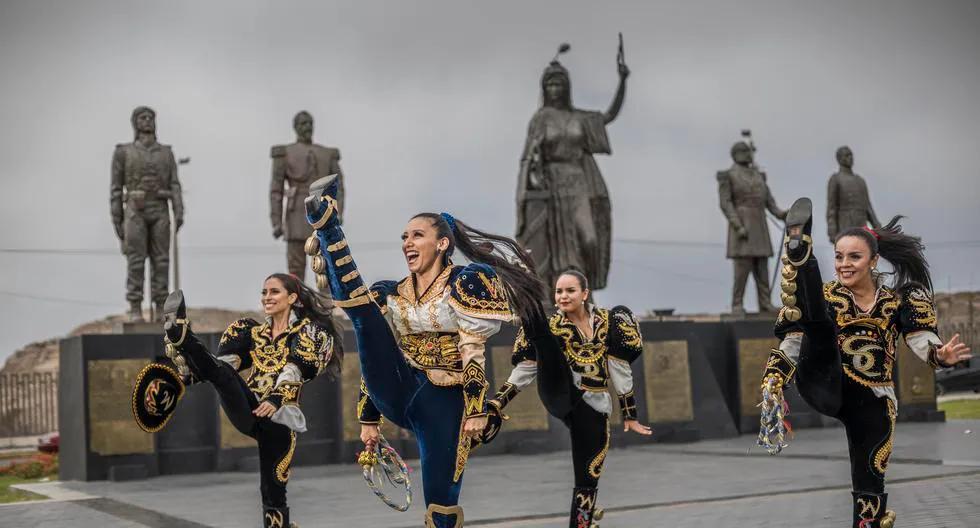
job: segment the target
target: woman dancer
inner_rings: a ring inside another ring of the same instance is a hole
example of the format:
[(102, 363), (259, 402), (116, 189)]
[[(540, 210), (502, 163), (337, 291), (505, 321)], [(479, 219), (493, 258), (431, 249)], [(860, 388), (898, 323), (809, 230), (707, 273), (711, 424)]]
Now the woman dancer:
[[(339, 375), (342, 356), (340, 341), (327, 310), (316, 293), (292, 275), (276, 273), (264, 281), (261, 300), (266, 319), (263, 324), (247, 317), (232, 323), (221, 336), (216, 358), (208, 351), (191, 329), (182, 291), (171, 292), (164, 305), (166, 353), (176, 370), (167, 365), (151, 364), (139, 375), (134, 396), (134, 410), (138, 424), (150, 433), (163, 428), (173, 411), (185, 384), (206, 381), (215, 387), (226, 415), (239, 432), (256, 439), (259, 451), (264, 527), (288, 528), (292, 526), (286, 499), (286, 490), (297, 434), (306, 431), (306, 420), (299, 403), (302, 385), (324, 372), (333, 379)], [(239, 372), (251, 368), (246, 380)]]
[(640, 355), (643, 349), (639, 326), (628, 308), (621, 306), (608, 310), (593, 306), (589, 300), (589, 289), (586, 277), (576, 270), (565, 270), (557, 279), (554, 292), (555, 305), (559, 311), (546, 323), (542, 321), (525, 325), (518, 333), (512, 358), (515, 369), (490, 403), (501, 410), (542, 372), (539, 389), (547, 408), (570, 429), (575, 480), (569, 523), (570, 528), (591, 528), (595, 512), (598, 482), (609, 445), (609, 416), (612, 401), (607, 388), (610, 381), (618, 395), (625, 430), (651, 436), (652, 430), (638, 421), (630, 363)]
[[(496, 427), (488, 427), (488, 410), (484, 402), (488, 383), (484, 369), (484, 342), (517, 313), (523, 320), (540, 311), (543, 286), (533, 272), (533, 262), (513, 240), (476, 231), (448, 214), (419, 213), (409, 221), (402, 236), (402, 248), (410, 275), (399, 282), (381, 281), (369, 289), (361, 279), (336, 215), (336, 180), (331, 176), (314, 183), (306, 202), (308, 218), (316, 231), (306, 247), (319, 283), (330, 286), (336, 305), (344, 309), (354, 326), (363, 377), (357, 410), (362, 425), (361, 438), (370, 450), (378, 440), (378, 427), (382, 416), (401, 427), (413, 431), (418, 441), (424, 493), (427, 509), (425, 520), (428, 527), (462, 526), (463, 510), (457, 505), (465, 466), (470, 448), (495, 433)], [(451, 257), (457, 249), (472, 263), (466, 266), (454, 266)]]
[[(812, 254), (811, 223), (812, 207), (810, 200), (802, 197), (793, 205), (786, 220), (785, 254), (782, 275), (783, 304), (774, 329), (782, 344), (771, 354), (763, 379), (763, 415), (759, 441), (775, 455), (784, 445), (779, 437), (783, 426), (783, 387), (795, 377), (801, 396), (816, 410), (841, 421), (847, 433), (851, 465), (854, 528), (889, 528), (895, 524), (896, 513), (886, 509), (887, 495), (884, 491), (884, 477), (891, 452), (898, 405), (892, 376), (898, 335), (903, 336), (911, 351), (935, 368), (950, 366), (972, 356), (956, 334), (945, 345), (938, 336), (936, 315), (931, 296), (932, 284), (920, 239), (903, 233), (897, 216), (880, 229), (850, 228), (837, 235), (835, 242), (835, 280), (823, 285), (817, 261)], [(876, 266), (884, 258), (894, 267), (894, 285), (886, 286)]]

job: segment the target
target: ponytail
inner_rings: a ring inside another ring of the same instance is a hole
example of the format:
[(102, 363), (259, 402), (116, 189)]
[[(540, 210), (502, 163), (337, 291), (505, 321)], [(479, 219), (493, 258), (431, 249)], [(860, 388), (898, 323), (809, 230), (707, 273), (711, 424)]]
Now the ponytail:
[(859, 237), (867, 243), (871, 250), (872, 256), (879, 255), (890, 263), (894, 269), (894, 281), (893, 288), (898, 290), (910, 285), (919, 285), (932, 292), (933, 286), (928, 263), (924, 256), (924, 247), (921, 238), (903, 233), (902, 226), (898, 223), (902, 216), (895, 216), (885, 225), (876, 229), (871, 229), (864, 227), (852, 227), (843, 231), (835, 237), (835, 242), (846, 236)]
[(537, 275), (534, 261), (523, 247), (511, 238), (484, 232), (471, 227), (447, 213), (419, 213), (412, 218), (425, 218), (431, 220), (437, 232), (437, 238), (449, 238), (449, 246), (443, 254), (443, 265), (447, 266), (451, 264), (450, 257), (457, 248), (470, 262), (484, 264), (493, 268), (503, 283), (512, 309), (522, 321), (544, 317), (542, 302), (545, 297), (545, 285)]

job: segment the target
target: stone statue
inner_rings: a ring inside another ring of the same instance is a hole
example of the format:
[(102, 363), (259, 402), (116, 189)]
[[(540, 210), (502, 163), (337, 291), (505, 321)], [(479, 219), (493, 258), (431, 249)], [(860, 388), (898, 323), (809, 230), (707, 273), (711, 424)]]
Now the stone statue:
[(344, 206), (343, 174), (339, 165), (340, 153), (338, 149), (324, 146), (313, 143), (314, 120), (310, 113), (301, 110), (293, 119), (293, 125), (296, 135), (296, 143), (273, 146), (271, 150), (272, 164), (272, 174), (270, 190), (270, 201), (271, 221), (274, 238), (284, 237), (287, 245), (287, 263), (288, 271), (303, 280), (306, 272), (306, 255), (303, 244), (312, 233), (312, 229), (306, 218), (304, 203), (310, 184), (320, 178), (337, 173), (339, 185), (337, 200), (340, 214)]
[(163, 304), (169, 292), (169, 275), (171, 235), (171, 225), (168, 201), (172, 207), (176, 231), (182, 226), (184, 209), (176, 162), (171, 147), (157, 143), (155, 124), (155, 113), (151, 108), (141, 106), (132, 111), (131, 120), (135, 135), (134, 142), (117, 145), (113, 155), (111, 169), (110, 208), (114, 229), (122, 244), (122, 251), (127, 259), (127, 290), (126, 297), (130, 304), (129, 321), (143, 321), (142, 302), (144, 294), (145, 262), (149, 256), (151, 269), (150, 290), (157, 320), (162, 316)]
[(836, 158), (839, 164), (839, 171), (831, 176), (828, 185), (827, 217), (829, 238), (832, 244), (838, 233), (848, 228), (866, 226), (869, 222), (873, 228), (877, 228), (881, 225), (871, 205), (868, 189), (865, 180), (853, 171), (853, 153), (849, 147), (843, 146), (836, 151)]
[[(611, 207), (607, 189), (593, 155), (612, 153), (605, 127), (618, 116), (624, 100), (626, 80), (630, 72), (624, 61), (621, 41), (618, 59), (619, 84), (614, 100), (606, 113), (577, 109), (572, 104), (569, 72), (555, 58), (544, 71), (541, 80), (542, 105), (530, 121), (525, 146), (521, 160), (517, 192), (517, 220), (516, 239), (531, 252), (539, 273), (547, 284), (553, 285), (562, 270), (576, 268), (585, 274), (593, 291), (606, 287), (610, 261), (611, 231)], [(564, 43), (559, 50), (559, 55), (570, 48)]]
[(775, 312), (770, 300), (770, 287), (768, 275), (768, 260), (773, 254), (765, 213), (766, 208), (779, 219), (785, 219), (786, 212), (778, 207), (766, 183), (766, 175), (755, 167), (753, 149), (748, 143), (740, 141), (732, 147), (731, 153), (734, 163), (730, 169), (717, 172), (720, 207), (728, 221), (727, 258), (734, 260), (734, 279), (732, 303), (732, 314), (744, 315), (743, 299), (748, 276), (751, 272), (756, 282), (760, 312)]

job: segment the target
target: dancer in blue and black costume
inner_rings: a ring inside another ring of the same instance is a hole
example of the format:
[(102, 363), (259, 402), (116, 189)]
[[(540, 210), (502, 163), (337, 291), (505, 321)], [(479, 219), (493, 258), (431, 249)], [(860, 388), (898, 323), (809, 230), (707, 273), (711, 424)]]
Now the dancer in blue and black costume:
[[(488, 440), (499, 430), (499, 416), (488, 417), (484, 349), (486, 340), (516, 316), (525, 320), (533, 314), (542, 318), (543, 283), (535, 276), (533, 261), (515, 241), (476, 230), (447, 214), (419, 213), (409, 221), (402, 236), (402, 248), (410, 275), (399, 282), (381, 281), (368, 288), (361, 278), (336, 215), (336, 179), (326, 178), (315, 183), (306, 202), (308, 218), (316, 231), (305, 249), (315, 256), (311, 263), (319, 282), (328, 282), (337, 306), (343, 308), (353, 324), (361, 364), (362, 380), (357, 410), (362, 425), (361, 438), (370, 450), (375, 446), (382, 417), (414, 433), (418, 442), (426, 508), (426, 527), (462, 527), (463, 511), (458, 504), (463, 472), (471, 447)], [(453, 265), (451, 257), (457, 249), (472, 263), (464, 267)]]
[[(938, 335), (936, 311), (932, 299), (932, 283), (920, 238), (903, 233), (897, 216), (881, 228), (855, 227), (837, 234), (834, 247), (836, 280), (824, 284), (811, 246), (812, 204), (806, 197), (793, 204), (787, 216), (782, 276), (783, 305), (774, 328), (782, 343), (770, 355), (764, 376), (760, 441), (773, 455), (785, 447), (784, 386), (795, 380), (800, 394), (816, 411), (839, 420), (845, 428), (850, 455), (853, 503), (853, 528), (892, 528), (897, 515), (887, 507), (884, 479), (893, 445), (897, 407), (893, 377), (897, 340), (901, 335), (911, 351), (934, 368), (949, 367), (972, 356), (956, 334), (945, 344)], [(894, 269), (894, 282), (888, 287), (876, 267), (881, 259), (887, 260)]]
[(612, 411), (612, 401), (609, 391), (610, 384), (617, 394), (625, 431), (632, 431), (642, 435), (652, 435), (651, 429), (639, 422), (630, 364), (643, 353), (643, 345), (639, 326), (631, 311), (625, 305), (606, 310), (591, 304), (588, 279), (579, 271), (570, 268), (559, 275), (554, 288), (554, 299), (558, 312), (548, 320), (527, 321), (517, 335), (512, 354), (513, 370), (490, 403), (501, 410), (523, 389), (538, 379), (538, 391), (548, 411), (568, 427), (571, 437), (574, 483), (569, 521), (569, 528), (592, 528), (601, 516), (601, 509), (597, 508), (598, 483), (609, 446), (609, 416)]

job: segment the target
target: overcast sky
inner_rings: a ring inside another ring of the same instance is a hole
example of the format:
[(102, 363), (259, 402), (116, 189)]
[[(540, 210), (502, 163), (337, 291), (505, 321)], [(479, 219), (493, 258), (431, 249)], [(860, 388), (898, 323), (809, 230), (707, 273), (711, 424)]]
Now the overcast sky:
[[(528, 120), (538, 106), (540, 74), (563, 40), (573, 47), (561, 60), (571, 73), (575, 106), (604, 111), (615, 92), (616, 32), (624, 32), (630, 77), (623, 111), (609, 129), (614, 154), (597, 159), (612, 194), (615, 239), (609, 288), (597, 296), (601, 304), (626, 303), (636, 310), (672, 306), (683, 312), (723, 311), (730, 303), (731, 265), (724, 258), (725, 222), (717, 203), (715, 172), (730, 165), (729, 148), (742, 128), (752, 128), (774, 197), (785, 208), (800, 194), (813, 197), (818, 213), (815, 229), (824, 243), (825, 190), (837, 147), (848, 143), (855, 151), (856, 170), (867, 178), (878, 217), (906, 214), (906, 230), (924, 237), (938, 290), (977, 288), (976, 260), (980, 255), (980, 173), (980, 4), (974, 1), (628, 2), (509, 1), (479, 2), (170, 1), (166, 2), (3, 0), (0, 4), (0, 177), (4, 186), (0, 199), (0, 360), (27, 342), (65, 333), (74, 325), (124, 310), (125, 265), (110, 223), (108, 199), (110, 157), (115, 143), (131, 141), (130, 112), (140, 104), (156, 108), (159, 140), (193, 161), (181, 169), (187, 213), (180, 239), (182, 284), (191, 305), (255, 309), (263, 277), (285, 268), (284, 245), (272, 239), (268, 216), (269, 146), (292, 141), (291, 116), (305, 108), (316, 117), (315, 141), (340, 148), (348, 187), (347, 235), (368, 281), (405, 275), (398, 238), (408, 217), (421, 210), (449, 211), (479, 228), (513, 234), (515, 178)], [(85, 253), (10, 252), (14, 249), (80, 250)], [(679, 244), (638, 244), (636, 240), (683, 241)], [(827, 263), (828, 245), (817, 247)]]

